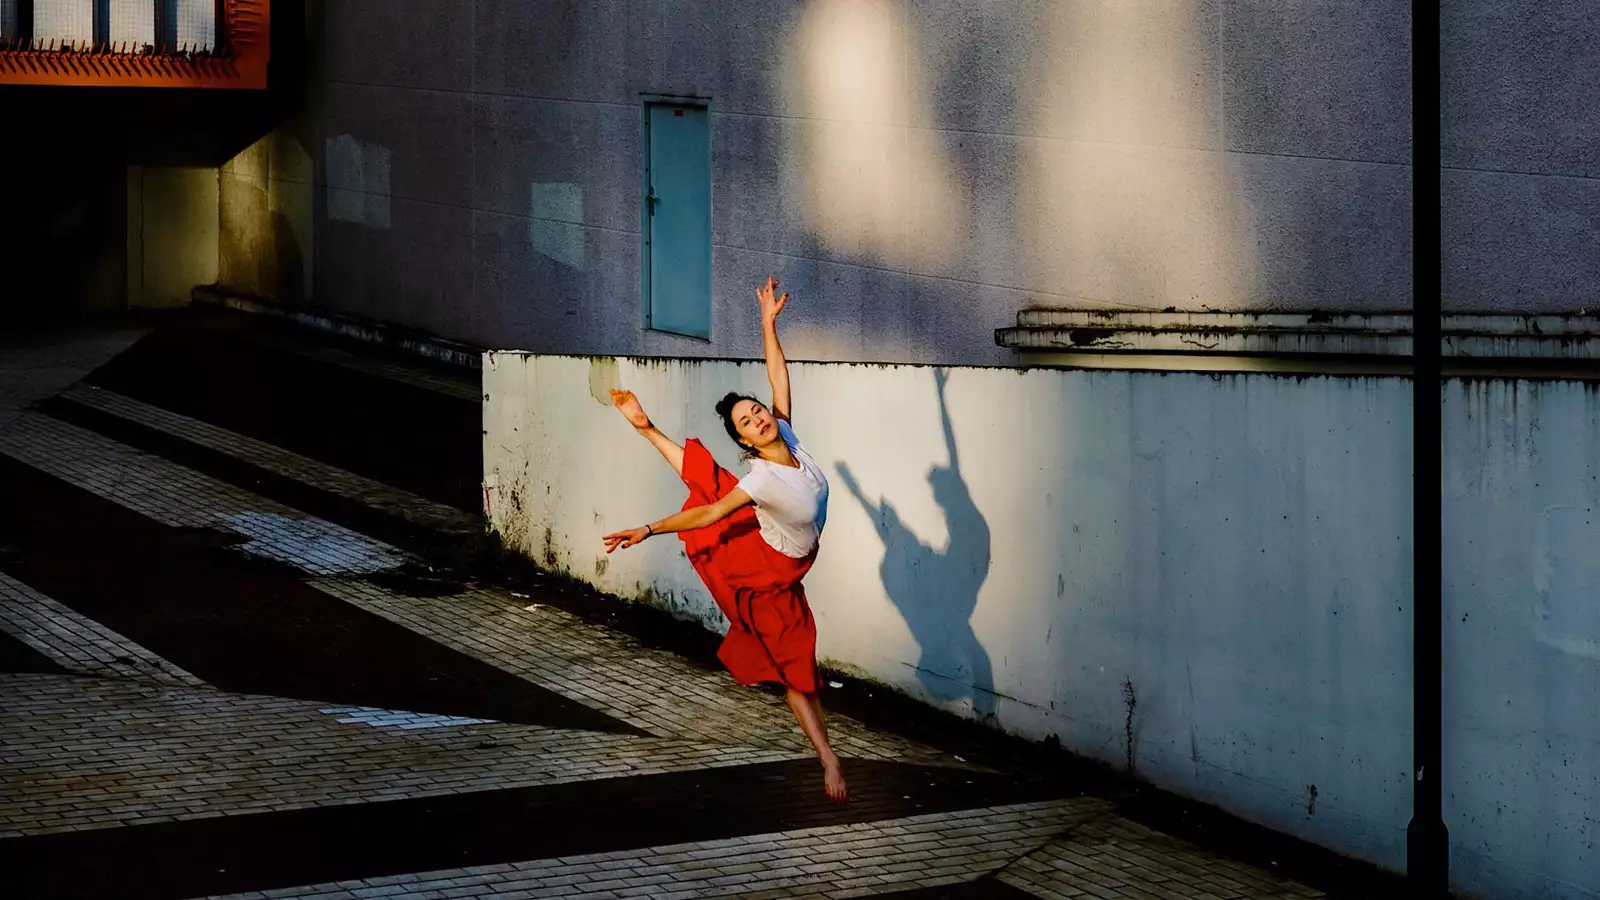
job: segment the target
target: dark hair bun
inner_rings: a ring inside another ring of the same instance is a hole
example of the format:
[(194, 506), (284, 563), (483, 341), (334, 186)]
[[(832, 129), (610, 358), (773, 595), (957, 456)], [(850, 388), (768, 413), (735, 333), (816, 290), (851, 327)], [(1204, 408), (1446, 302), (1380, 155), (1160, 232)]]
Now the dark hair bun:
[(755, 450), (741, 441), (737, 427), (733, 420), (732, 411), (739, 402), (745, 400), (760, 403), (756, 398), (734, 392), (730, 392), (715, 405), (716, 412), (722, 420), (726, 431), (729, 436), (747, 457), (754, 455)]
[(733, 407), (741, 400), (746, 398), (735, 392), (730, 392), (716, 404), (715, 411), (721, 417), (725, 419), (731, 416)]

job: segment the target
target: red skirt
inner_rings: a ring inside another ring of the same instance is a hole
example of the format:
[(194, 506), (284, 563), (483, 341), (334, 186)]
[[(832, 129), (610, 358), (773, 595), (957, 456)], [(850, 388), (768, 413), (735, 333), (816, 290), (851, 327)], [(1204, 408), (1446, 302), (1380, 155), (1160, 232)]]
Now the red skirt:
[[(761, 536), (753, 507), (746, 506), (711, 526), (679, 533), (689, 559), (731, 625), (719, 649), (719, 658), (738, 682), (749, 685), (761, 682), (778, 682), (803, 693), (816, 693), (816, 627), (801, 581), (815, 561), (816, 551), (799, 560), (776, 551)], [(720, 466), (697, 439), (686, 441), (682, 477), (690, 492), (684, 509), (716, 502), (737, 486), (738, 478)]]

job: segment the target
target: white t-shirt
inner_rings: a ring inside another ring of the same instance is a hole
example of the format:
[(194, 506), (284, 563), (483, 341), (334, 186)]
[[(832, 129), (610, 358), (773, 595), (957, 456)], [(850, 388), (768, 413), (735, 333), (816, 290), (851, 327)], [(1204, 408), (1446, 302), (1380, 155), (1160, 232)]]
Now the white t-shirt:
[(759, 459), (750, 460), (751, 470), (737, 485), (754, 500), (755, 512), (763, 539), (777, 551), (792, 558), (805, 558), (816, 547), (825, 523), (829, 488), (827, 478), (818, 464), (799, 442), (788, 422), (779, 419), (778, 428), (799, 467), (784, 466)]

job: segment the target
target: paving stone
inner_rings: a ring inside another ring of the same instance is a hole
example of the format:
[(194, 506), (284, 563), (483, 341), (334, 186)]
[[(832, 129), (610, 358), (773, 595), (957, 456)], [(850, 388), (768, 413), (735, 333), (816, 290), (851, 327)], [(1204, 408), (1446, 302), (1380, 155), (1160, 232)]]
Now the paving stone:
[(142, 679), (194, 686), (204, 685), (201, 680), (141, 646), (9, 576), (0, 572), (0, 629), (43, 654), (71, 673), (89, 676)]

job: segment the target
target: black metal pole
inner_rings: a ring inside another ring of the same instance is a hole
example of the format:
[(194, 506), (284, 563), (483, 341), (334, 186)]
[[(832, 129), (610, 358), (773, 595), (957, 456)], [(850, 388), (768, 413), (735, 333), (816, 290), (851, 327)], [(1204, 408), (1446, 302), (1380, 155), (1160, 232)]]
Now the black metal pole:
[(110, 42), (110, 0), (94, 0), (92, 5), (93, 43), (97, 49)]
[(31, 48), (33, 43), (34, 19), (33, 0), (19, 0), (16, 11), (17, 20), (16, 25), (16, 41), (26, 47)]
[(161, 53), (171, 52), (176, 48), (178, 28), (177, 13), (177, 0), (156, 0), (154, 52)]
[(1412, 0), (1413, 135), (1413, 249), (1414, 271), (1413, 330), (1414, 557), (1413, 686), (1413, 813), (1408, 829), (1408, 875), (1419, 899), (1448, 897), (1449, 843), (1442, 813), (1442, 649), (1443, 627), (1442, 581), (1441, 298), (1441, 161), (1438, 118), (1440, 109), (1440, 19), (1438, 2)]

